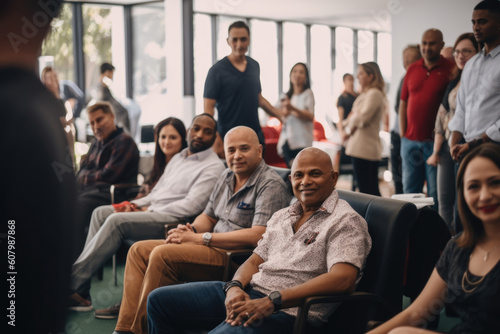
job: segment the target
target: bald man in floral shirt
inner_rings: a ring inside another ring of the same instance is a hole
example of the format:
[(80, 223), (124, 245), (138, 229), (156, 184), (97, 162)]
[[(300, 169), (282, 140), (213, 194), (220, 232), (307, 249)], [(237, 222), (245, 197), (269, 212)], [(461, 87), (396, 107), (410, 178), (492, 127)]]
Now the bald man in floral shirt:
[[(332, 162), (327, 154), (317, 148), (307, 148), (300, 152), (293, 164), (290, 179), (298, 202), (275, 213), (268, 223), (266, 232), (252, 255), (237, 271), (232, 281), (191, 283), (159, 288), (151, 293), (147, 302), (149, 333), (172, 333), (179, 329), (187, 329), (191, 326), (215, 328), (211, 333), (242, 333), (241, 326), (259, 327), (258, 333), (292, 333), (298, 307), (307, 296), (353, 292), (359, 280), (364, 264), (371, 247), (371, 242), (366, 222), (347, 203), (339, 198), (335, 189), (338, 173), (332, 170)], [(313, 325), (321, 325), (336, 305), (321, 305), (312, 308), (308, 320)]]

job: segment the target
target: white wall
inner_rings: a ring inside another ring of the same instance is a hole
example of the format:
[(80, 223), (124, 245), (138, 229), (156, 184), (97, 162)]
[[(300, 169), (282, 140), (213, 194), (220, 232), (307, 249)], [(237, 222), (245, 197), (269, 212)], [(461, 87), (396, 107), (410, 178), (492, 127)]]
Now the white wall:
[(424, 31), (431, 28), (435, 28), (440, 29), (443, 33), (446, 46), (452, 46), (459, 35), (466, 32), (472, 32), (472, 27), (471, 20), (473, 9), (480, 0), (404, 0), (396, 1), (392, 0), (392, 2), (399, 2), (399, 6), (395, 6), (391, 12), (392, 28), (392, 80), (390, 90), (390, 101), (393, 107), (396, 92), (401, 78), (404, 74), (404, 70), (402, 62), (402, 51), (409, 44), (419, 44)]

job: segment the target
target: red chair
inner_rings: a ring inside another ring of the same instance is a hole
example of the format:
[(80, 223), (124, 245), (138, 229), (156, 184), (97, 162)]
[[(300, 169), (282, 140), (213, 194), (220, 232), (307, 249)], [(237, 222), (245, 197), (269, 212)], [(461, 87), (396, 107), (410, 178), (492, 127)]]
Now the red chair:
[(327, 141), (325, 133), (324, 128), (321, 123), (320, 123), (315, 120), (314, 121), (313, 136), (313, 140), (316, 141)]
[(279, 138), (280, 132), (276, 128), (267, 126), (262, 128), (263, 133), (265, 140), (265, 145), (266, 145), (264, 153), (264, 159), (266, 163), (271, 166), (281, 167), (285, 168), (287, 167), (286, 163), (284, 159), (278, 155), (277, 150), (277, 145)]

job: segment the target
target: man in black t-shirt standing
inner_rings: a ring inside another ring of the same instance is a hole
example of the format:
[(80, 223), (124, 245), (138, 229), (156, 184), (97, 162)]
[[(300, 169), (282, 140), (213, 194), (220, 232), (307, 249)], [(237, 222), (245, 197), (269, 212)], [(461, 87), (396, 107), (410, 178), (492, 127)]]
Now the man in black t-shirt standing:
[(255, 60), (245, 55), (250, 43), (250, 33), (249, 28), (244, 21), (236, 21), (229, 26), (227, 42), (231, 49), (231, 53), (212, 66), (207, 75), (204, 90), (204, 112), (214, 116), (216, 106), (218, 113), (218, 129), (219, 135), (213, 148), (219, 156), (223, 155), (222, 139), (227, 132), (234, 127), (243, 125), (252, 128), (258, 135), (260, 143), (264, 145), (264, 138), (258, 116), (258, 107), (262, 108), (271, 116), (281, 119), (281, 113), (268, 102), (261, 94), (260, 73), (260, 66)]

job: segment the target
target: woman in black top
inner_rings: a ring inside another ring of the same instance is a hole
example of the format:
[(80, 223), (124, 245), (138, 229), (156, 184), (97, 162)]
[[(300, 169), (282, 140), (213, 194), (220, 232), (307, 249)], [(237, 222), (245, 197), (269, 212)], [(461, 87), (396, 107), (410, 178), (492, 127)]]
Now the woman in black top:
[(461, 319), (461, 323), (452, 329), (449, 333), (485, 334), (498, 333), (500, 314), (500, 145), (488, 143), (481, 145), (469, 153), (462, 162), (457, 176), (458, 204), (464, 230), (449, 242), (426, 285), (417, 299), (405, 310), (384, 324), (369, 333), (374, 334), (378, 333), (405, 334), (417, 333), (421, 334), (434, 332), (405, 326), (421, 327), (434, 318), (445, 305), (453, 310)]

